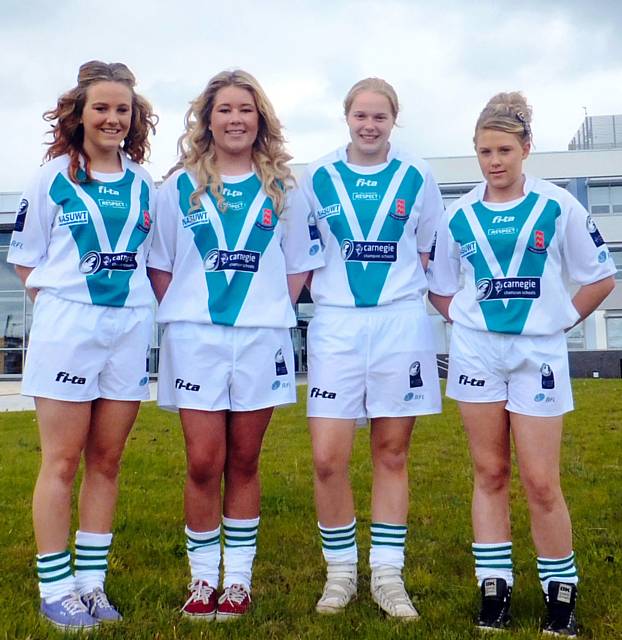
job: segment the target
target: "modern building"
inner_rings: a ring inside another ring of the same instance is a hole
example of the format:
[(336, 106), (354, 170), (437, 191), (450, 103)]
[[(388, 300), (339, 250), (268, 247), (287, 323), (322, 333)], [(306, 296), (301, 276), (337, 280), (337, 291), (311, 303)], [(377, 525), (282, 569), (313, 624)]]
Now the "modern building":
[[(594, 314), (568, 333), (568, 343), (572, 353), (599, 354), (600, 361), (607, 353), (612, 356), (617, 364), (608, 370), (621, 377), (622, 360), (614, 352), (622, 349), (622, 147), (615, 148), (611, 145), (607, 148), (531, 154), (526, 165), (527, 172), (550, 180), (572, 192), (591, 213), (608, 245), (618, 267), (615, 289)], [(16, 211), (20, 197), (20, 193), (0, 193), (0, 377), (17, 377), (21, 375), (32, 317), (32, 305), (6, 257)], [(457, 157), (430, 158), (429, 161), (446, 203), (457, 198), (471, 189), (482, 178), (475, 156)], [(297, 370), (306, 370), (306, 326), (313, 313), (313, 306), (308, 296), (297, 305), (299, 325), (293, 332)], [(439, 315), (432, 312), (437, 338), (438, 353), (446, 353), (450, 328)], [(157, 373), (159, 333), (154, 326), (154, 345), (151, 360), (152, 373)], [(303, 165), (294, 165), (294, 172), (298, 174), (302, 171)], [(622, 136), (618, 129), (616, 140), (622, 141)], [(613, 116), (620, 119), (613, 123), (622, 122), (622, 116)], [(592, 355), (590, 363), (597, 362)]]
[(568, 150), (585, 150), (619, 148), (622, 147), (622, 115), (613, 115), (587, 116), (568, 146)]

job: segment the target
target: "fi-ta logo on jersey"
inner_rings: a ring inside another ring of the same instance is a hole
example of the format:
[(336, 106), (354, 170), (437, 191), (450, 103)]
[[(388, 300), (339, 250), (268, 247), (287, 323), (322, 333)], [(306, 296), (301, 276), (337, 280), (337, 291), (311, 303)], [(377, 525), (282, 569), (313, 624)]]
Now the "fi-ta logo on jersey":
[(26, 216), (28, 209), (29, 204), (28, 200), (24, 198), (20, 201), (15, 220), (14, 230), (18, 232), (22, 232), (24, 228)]
[(423, 386), (423, 383), (421, 375), (421, 366), (419, 361), (414, 361), (409, 368), (409, 388), (415, 388)]
[(136, 252), (105, 253), (94, 251), (90, 251), (81, 258), (79, 265), (79, 270), (82, 274), (91, 275), (99, 272), (103, 270), (118, 271), (128, 271), (137, 269)]
[(286, 375), (287, 373), (287, 369), (284, 356), (281, 348), (279, 348), (275, 354), (275, 368), (277, 376)]
[(86, 385), (86, 378), (78, 376), (76, 376), (64, 371), (59, 371), (56, 376), (55, 381), (65, 384), (82, 385)]
[(209, 272), (214, 271), (231, 270), (247, 272), (257, 272), (259, 267), (260, 253), (255, 251), (240, 250), (231, 252), (225, 250), (213, 249), (207, 255), (204, 260), (204, 269)]
[(477, 287), (476, 296), (476, 301), (507, 299), (532, 299), (540, 297), (540, 277), (514, 277), (512, 278), (484, 278), (477, 281), (476, 286)]
[(598, 247), (604, 244), (604, 241), (600, 233), (596, 224), (589, 214), (586, 219), (586, 227), (596, 247)]
[(548, 363), (542, 363), (540, 368), (541, 378), (541, 385), (543, 389), (551, 389), (555, 388), (554, 375), (552, 369)]
[(377, 241), (373, 242), (369, 241), (355, 241), (347, 238), (342, 241), (340, 248), (342, 259), (346, 261), (385, 262), (395, 262), (397, 259), (397, 242)]

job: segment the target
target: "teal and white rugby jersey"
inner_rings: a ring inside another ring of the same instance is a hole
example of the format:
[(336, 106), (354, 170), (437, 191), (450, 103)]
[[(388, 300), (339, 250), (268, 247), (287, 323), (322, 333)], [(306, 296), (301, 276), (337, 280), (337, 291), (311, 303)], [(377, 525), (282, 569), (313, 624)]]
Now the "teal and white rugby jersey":
[(147, 266), (172, 273), (172, 280), (158, 310), (157, 320), (162, 323), (180, 321), (250, 327), (290, 327), (297, 323), (288, 292), (287, 275), (309, 271), (324, 264), (319, 238), (311, 238), (307, 221), (308, 210), (303, 195), (296, 189), (288, 191), (286, 208), (278, 218), (272, 203), (263, 191), (259, 179), (254, 173), (232, 177), (223, 176), (226, 211), (220, 212), (210, 192), (202, 194), (200, 208), (193, 210), (189, 199), (196, 186), (195, 178), (186, 170), (179, 170), (168, 178), (159, 190), (157, 207), (158, 217), (153, 244)]
[(27, 280), (26, 287), (46, 290), (58, 297), (82, 303), (118, 307), (146, 306), (152, 304), (153, 297), (145, 268), (146, 256), (150, 244), (154, 190), (151, 178), (144, 169), (121, 154), (123, 170), (117, 174), (94, 174), (95, 180), (77, 185), (68, 176), (69, 156), (61, 156), (43, 165), (21, 199), (8, 255), (8, 262), (34, 268)]
[(427, 280), (418, 254), (431, 251), (436, 224), (443, 210), (440, 192), (425, 161), (403, 155), (391, 148), (387, 162), (381, 165), (369, 167), (348, 164), (344, 147), (310, 165), (305, 172), (302, 185), (311, 209), (310, 226), (317, 225), (315, 234), (321, 238), (325, 248), (326, 266), (314, 272), (311, 291), (314, 302), (321, 305), (356, 307), (384, 305), (404, 300), (419, 300), (427, 289)]
[[(513, 334), (536, 335), (550, 335), (573, 325), (580, 318), (567, 287), (570, 282), (584, 286), (616, 273), (616, 267), (594, 222), (582, 205), (567, 191), (543, 180), (527, 177), (524, 186), (524, 197), (509, 203), (483, 203), (486, 183), (482, 183), (450, 206), (440, 223), (428, 273), (432, 292), (445, 296), (454, 295), (449, 311), (452, 321), (473, 329)], [(460, 280), (461, 271), (464, 275), (463, 287)]]

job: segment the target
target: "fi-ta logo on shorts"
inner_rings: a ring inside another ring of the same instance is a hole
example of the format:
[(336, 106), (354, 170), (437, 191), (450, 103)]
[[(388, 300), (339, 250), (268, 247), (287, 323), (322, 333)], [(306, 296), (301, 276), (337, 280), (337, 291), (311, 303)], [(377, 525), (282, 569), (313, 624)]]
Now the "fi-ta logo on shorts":
[(195, 392), (200, 390), (200, 385), (184, 381), (183, 379), (177, 378), (175, 381), (175, 388), (185, 390), (191, 391)]
[(316, 387), (313, 387), (310, 392), (310, 397), (312, 398), (335, 399), (337, 394), (333, 392), (326, 390), (322, 390)]
[(65, 384), (66, 383), (77, 385), (83, 385), (86, 383), (86, 379), (84, 377), (76, 376), (64, 371), (59, 371), (56, 376), (55, 381)]

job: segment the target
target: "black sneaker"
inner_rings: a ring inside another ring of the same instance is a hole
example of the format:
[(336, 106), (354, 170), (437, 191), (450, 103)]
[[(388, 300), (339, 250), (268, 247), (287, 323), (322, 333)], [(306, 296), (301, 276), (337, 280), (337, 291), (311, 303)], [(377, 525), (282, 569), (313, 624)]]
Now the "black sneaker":
[(547, 616), (543, 628), (543, 633), (548, 634), (573, 638), (577, 636), (578, 632), (575, 611), (577, 592), (577, 588), (575, 584), (551, 581), (548, 586), (548, 594), (545, 594), (545, 601), (547, 608)]
[(508, 586), (506, 580), (499, 578), (489, 578), (482, 581), (481, 589), (482, 601), (477, 623), (477, 627), (484, 630), (501, 630), (507, 628), (511, 619), (510, 612), (510, 608), (512, 588)]

